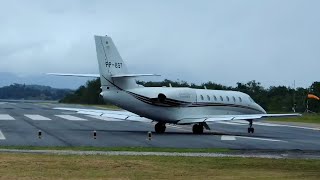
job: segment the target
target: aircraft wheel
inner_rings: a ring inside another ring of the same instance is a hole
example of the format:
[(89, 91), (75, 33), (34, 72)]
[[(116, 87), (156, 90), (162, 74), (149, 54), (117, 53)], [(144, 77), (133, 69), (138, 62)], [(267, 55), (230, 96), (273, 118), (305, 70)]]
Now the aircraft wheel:
[(193, 134), (203, 134), (204, 127), (202, 125), (196, 124), (194, 125), (193, 126)]
[(155, 132), (160, 134), (165, 132), (166, 128), (165, 124), (163, 123), (157, 123), (155, 126)]
[(249, 126), (248, 131), (248, 133), (254, 133), (254, 128), (250, 128)]

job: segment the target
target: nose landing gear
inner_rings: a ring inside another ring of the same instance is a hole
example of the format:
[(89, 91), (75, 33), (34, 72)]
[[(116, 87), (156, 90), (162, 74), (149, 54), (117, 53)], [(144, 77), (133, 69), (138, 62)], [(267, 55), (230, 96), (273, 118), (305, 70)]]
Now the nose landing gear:
[(254, 128), (252, 127), (253, 123), (252, 120), (248, 120), (249, 122), (248, 134), (249, 133), (254, 133)]

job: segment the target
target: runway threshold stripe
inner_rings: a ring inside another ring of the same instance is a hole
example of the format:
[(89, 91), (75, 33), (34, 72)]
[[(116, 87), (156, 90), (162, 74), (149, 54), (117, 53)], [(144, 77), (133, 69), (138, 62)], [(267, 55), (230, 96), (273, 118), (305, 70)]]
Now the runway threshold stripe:
[(68, 115), (54, 115), (57, 117), (72, 121), (86, 121), (88, 120), (79, 117)]
[(7, 114), (0, 114), (0, 120), (15, 120), (13, 117)]
[(232, 136), (222, 135), (221, 138), (222, 141), (232, 141), (236, 140), (235, 136)]
[(245, 139), (258, 140), (266, 141), (275, 142), (288, 142), (286, 141), (274, 139), (262, 138), (254, 137), (250, 137), (238, 136), (235, 138), (241, 138)]
[(6, 139), (4, 135), (0, 129), (0, 140), (5, 140)]
[(49, 121), (52, 119), (39, 115), (27, 114), (23, 115), (32, 120), (41, 121)]
[(181, 127), (174, 125), (170, 125), (170, 124), (166, 126), (169, 128), (175, 129), (186, 132), (190, 132), (190, 130), (185, 129), (182, 127)]

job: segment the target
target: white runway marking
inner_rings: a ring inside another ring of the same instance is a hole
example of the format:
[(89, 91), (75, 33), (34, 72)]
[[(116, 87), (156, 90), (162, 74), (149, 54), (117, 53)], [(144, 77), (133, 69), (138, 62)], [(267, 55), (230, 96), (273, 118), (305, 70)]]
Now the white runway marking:
[(111, 118), (107, 117), (100, 116), (88, 115), (87, 114), (88, 117), (97, 119), (105, 121), (123, 121), (125, 120)]
[(56, 116), (67, 120), (74, 121), (88, 121), (85, 119), (81, 118), (69, 115), (54, 115)]
[(0, 140), (5, 140), (6, 139), (1, 130), (0, 131)]
[(272, 142), (288, 142), (286, 141), (274, 139), (263, 138), (253, 137), (240, 136), (236, 136), (236, 138), (250, 139), (255, 140), (269, 141)]
[(7, 114), (0, 114), (0, 120), (15, 120), (13, 117)]
[(48, 118), (40, 115), (27, 114), (23, 115), (25, 116), (32, 120), (43, 121), (47, 121), (52, 120)]
[(182, 127), (180, 127), (176, 125), (169, 124), (165, 126), (167, 126), (167, 127), (179, 130), (187, 132), (190, 132), (190, 130), (185, 129)]
[(232, 136), (222, 135), (221, 138), (222, 141), (231, 141), (236, 140), (235, 136)]

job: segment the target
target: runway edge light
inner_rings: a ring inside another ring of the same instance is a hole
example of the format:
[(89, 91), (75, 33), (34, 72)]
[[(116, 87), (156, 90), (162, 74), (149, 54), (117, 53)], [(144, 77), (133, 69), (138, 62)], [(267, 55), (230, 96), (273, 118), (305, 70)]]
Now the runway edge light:
[(41, 139), (42, 137), (42, 131), (40, 129), (38, 132), (38, 138)]
[(95, 129), (93, 132), (93, 138), (96, 139), (97, 137), (97, 133)]
[(149, 141), (152, 140), (152, 134), (150, 130), (148, 133), (148, 139)]

